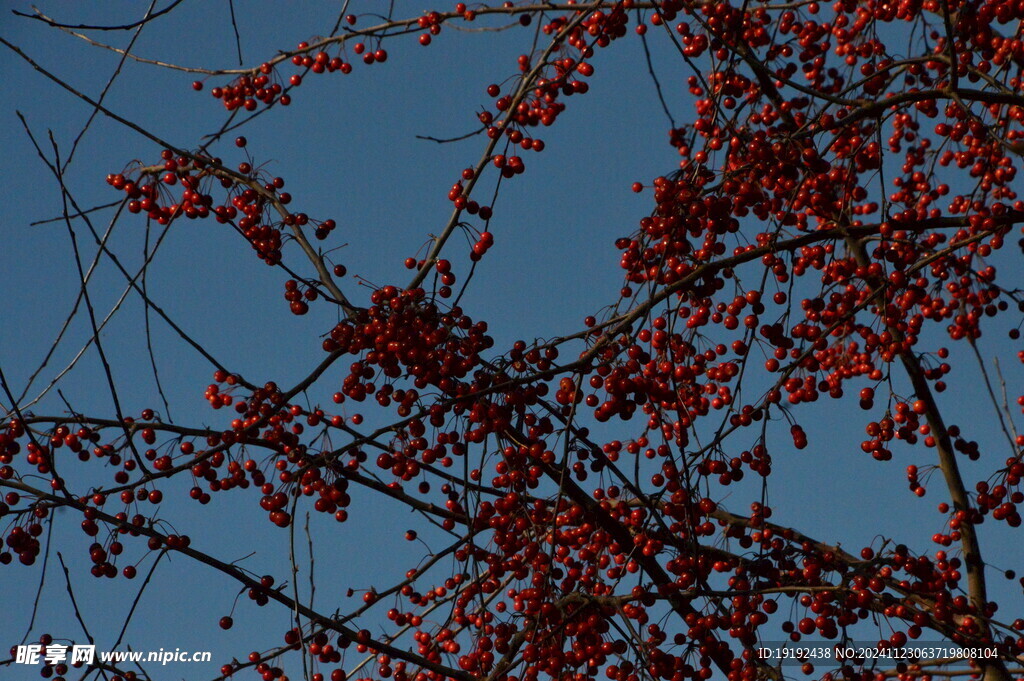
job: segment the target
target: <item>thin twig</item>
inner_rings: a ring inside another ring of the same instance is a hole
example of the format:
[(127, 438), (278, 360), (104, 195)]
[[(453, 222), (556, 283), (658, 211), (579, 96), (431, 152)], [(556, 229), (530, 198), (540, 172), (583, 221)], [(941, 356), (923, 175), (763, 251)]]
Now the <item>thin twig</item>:
[[(105, 204), (99, 205), (81, 212), (72, 214), (66, 217), (73, 219), (95, 212), (123, 204), (122, 199)], [(36, 226), (58, 222), (62, 222), (65, 220), (65, 216), (59, 216), (57, 217), (29, 222), (29, 226)]]
[(235, 14), (234, 0), (228, 0), (231, 24), (234, 34), (237, 57), (239, 66), (243, 65), (243, 60), (240, 36), (237, 22)]
[[(98, 97), (97, 102), (102, 104), (122, 69), (131, 50), (149, 19), (157, 0), (152, 0), (142, 21), (138, 25), (118, 63), (114, 71)], [(74, 140), (63, 166), (62, 170), (66, 171), (74, 156), (80, 142), (96, 117), (100, 112), (98, 108), (94, 107), (84, 125)]]
[(27, 641), (34, 627), (40, 601), (46, 578), (51, 546), (51, 541), (53, 526), (53, 514), (48, 517), (47, 528), (46, 547), (38, 586), (35, 597), (33, 600), (33, 606), (28, 625), (20, 643), (23, 644)]
[(654, 70), (653, 63), (648, 44), (646, 34), (641, 34), (641, 41), (649, 74), (655, 87), (658, 98), (662, 108), (672, 128), (675, 129), (677, 126), (664, 97), (660, 82)]
[[(144, 305), (143, 313), (144, 317), (144, 331), (146, 339), (146, 344), (156, 389), (164, 407), (164, 415), (169, 422), (173, 422), (170, 407), (161, 382), (153, 348), (150, 320), (150, 305)], [(143, 254), (144, 258), (141, 281), (143, 295), (148, 298), (148, 282), (149, 245), (151, 221), (147, 220), (145, 234), (145, 238)]]
[(139, 27), (169, 12), (179, 5), (184, 0), (173, 0), (168, 6), (157, 12), (149, 14), (141, 20), (128, 24), (108, 26), (109, 25), (71, 24), (64, 24), (47, 17), (37, 10), (35, 14), (29, 14), (12, 9), (13, 14), (26, 18), (40, 21), (52, 27), (66, 29), (109, 31), (121, 31)]
[(1011, 434), (1004, 419), (1003, 412), (995, 393), (984, 361), (980, 353), (976, 342), (973, 338), (969, 338), (969, 344), (976, 360), (988, 395), (994, 407), (999, 423), (1000, 427), (1010, 446), (1011, 452), (1011, 457), (1017, 457), (1018, 451), (1015, 436)]
[(70, 578), (70, 574), (69, 570), (65, 564), (62, 554), (58, 550), (57, 556), (65, 578), (66, 589), (72, 605), (74, 614), (90, 644), (94, 644), (95, 640), (90, 633), (81, 613), (75, 596)]
[(112, 649), (116, 649), (122, 641), (131, 620), (143, 595), (155, 572), (158, 565), (167, 552), (166, 549), (160, 551), (154, 561), (133, 600), (130, 608), (123, 623), (120, 631), (116, 640), (112, 646)]

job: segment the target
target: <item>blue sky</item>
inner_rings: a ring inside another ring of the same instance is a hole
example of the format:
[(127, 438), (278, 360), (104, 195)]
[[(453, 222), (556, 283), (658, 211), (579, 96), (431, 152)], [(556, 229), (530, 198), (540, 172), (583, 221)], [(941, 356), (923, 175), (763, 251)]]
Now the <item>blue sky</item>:
[[(388, 42), (388, 63), (306, 78), (289, 109), (258, 117), (243, 132), (250, 142), (244, 152), (225, 139), (211, 150), (231, 165), (247, 155), (285, 179), (300, 211), (338, 221), (332, 257), (349, 268), (344, 290), (361, 303), (371, 290), (356, 286), (357, 277), (378, 285), (408, 281), (403, 262), (443, 227), (451, 208), (445, 194), (462, 169), (477, 163), (483, 138), (441, 146), (415, 136), (451, 137), (472, 130), (488, 84), (515, 74), (515, 59), (528, 43), (528, 32), (466, 33), (446, 30), (426, 49), (409, 36)], [(631, 232), (650, 208), (650, 193), (632, 194), (630, 185), (671, 171), (677, 162), (638, 40), (630, 36), (596, 56), (590, 94), (568, 100), (570, 110), (545, 134), (545, 152), (526, 155), (527, 173), (503, 184), (491, 228), (497, 243), (479, 267), (463, 305), (472, 317), (488, 321), (498, 347), (578, 330), (584, 317), (614, 300), (622, 279), (613, 240)], [(47, 350), (73, 303), (79, 284), (64, 223), (30, 224), (61, 215), (60, 192), (20, 126), (18, 110), (40, 141), (51, 133), (64, 154), (90, 115), (89, 107), (46, 80), (8, 50), (0, 62), (4, 195), (0, 215), (4, 243), (0, 259), (7, 294), (0, 299), (0, 364), (19, 393)], [(214, 355), (247, 377), (290, 385), (320, 360), (319, 335), (330, 327), (333, 312), (320, 305), (301, 319), (290, 314), (282, 297), (285, 274), (260, 263), (234, 233), (210, 221), (175, 222), (148, 274), (150, 296)], [(839, 402), (826, 400), (802, 411), (812, 446), (777, 458), (769, 495), (777, 520), (852, 549), (893, 534), (923, 550), (942, 525), (937, 494), (918, 500), (906, 490), (904, 467), (928, 462), (926, 451), (899, 449), (894, 461), (879, 465), (858, 450), (866, 420), (852, 398)], [(216, 661), (206, 669), (170, 667), (166, 678), (215, 676), (221, 661), (276, 644), (291, 615), (276, 605), (259, 612), (242, 594), (231, 632), (220, 632), (216, 621), (231, 610), (237, 588), (220, 575), (175, 556), (159, 567), (126, 636), (135, 649), (210, 649)], [(402, 574), (420, 554), (399, 536), (418, 519), (373, 497), (354, 504), (345, 526), (315, 519), (317, 598), (325, 611), (353, 606), (344, 589), (382, 585)], [(286, 575), (288, 534), (266, 523), (253, 491), (215, 495), (204, 508), (186, 499), (187, 487), (170, 487), (160, 516), (193, 536), (193, 545), (241, 563), (257, 574)], [(128, 62), (110, 89), (106, 106), (181, 147), (193, 147), (227, 115), (208, 90), (225, 79), (213, 77), (202, 94), (191, 91), (191, 75)], [(227, 4), (191, 1), (142, 30), (135, 53), (180, 64), (232, 67), (237, 63)], [(0, 34), (79, 90), (95, 98), (119, 64), (117, 55), (10, 13), (0, 15)], [(119, 199), (103, 178), (138, 160), (151, 164), (160, 155), (158, 146), (113, 121), (98, 116), (82, 139), (67, 173), (68, 187), (82, 207)], [(331, 28), (339, 3), (240, 2), (236, 4), (244, 61), (248, 66)], [(114, 640), (140, 581), (95, 580), (86, 573), (87, 540), (72, 513), (61, 513), (53, 540), (67, 563), (83, 615), (101, 649)], [(130, 295), (102, 336), (126, 414), (160, 407), (145, 346), (143, 307)], [(209, 410), (202, 396), (213, 369), (152, 317), (157, 364), (175, 421), (216, 424), (225, 414)], [(959, 363), (940, 402), (980, 442), (989, 462), (1005, 459), (1006, 444), (992, 427), (993, 413), (968, 361)], [(22, 641), (41, 570), (10, 566), (3, 570), (6, 615), (0, 622), (0, 644)], [(113, 411), (97, 353), (90, 349), (60, 386), (65, 399), (79, 412), (107, 415)], [(80, 637), (52, 550), (33, 637), (45, 631), (72, 639)], [(49, 15), (71, 23), (107, 23), (139, 18), (144, 4), (49, 2), (39, 5)], [(651, 44), (670, 106), (679, 120), (692, 112), (684, 78), (665, 44)], [(116, 224), (110, 244), (130, 269), (140, 266), (146, 233), (145, 221), (132, 217)], [(29, 395), (34, 395), (75, 356), (90, 334), (86, 316), (80, 314)], [(989, 560), (1003, 569), (1021, 560), (1010, 533), (989, 521), (980, 532)], [(124, 290), (124, 279), (103, 260), (89, 288), (99, 315), (105, 315)], [(1017, 583), (993, 578), (991, 592), (1019, 612), (1021, 601)], [(741, 513), (760, 493), (746, 480), (725, 502)], [(66, 409), (53, 390), (33, 411), (52, 414)], [(978, 344), (984, 357), (1005, 343), (1005, 333), (991, 333)], [(81, 223), (75, 223), (86, 262), (96, 253)], [(1021, 373), (1004, 362), (1011, 388)], [(93, 224), (105, 230), (111, 213), (103, 211)], [(100, 35), (123, 46), (126, 34)], [(329, 385), (310, 399), (328, 400)], [(455, 247), (464, 264), (469, 244)], [(399, 2), (399, 14), (421, 9)]]

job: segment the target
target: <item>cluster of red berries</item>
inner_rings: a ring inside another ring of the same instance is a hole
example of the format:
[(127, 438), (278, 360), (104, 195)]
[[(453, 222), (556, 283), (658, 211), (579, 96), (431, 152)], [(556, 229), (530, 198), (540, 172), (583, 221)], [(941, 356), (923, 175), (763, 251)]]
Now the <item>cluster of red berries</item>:
[[(291, 194), (282, 191), (285, 181), (278, 176), (261, 182), (249, 161), (239, 163), (236, 172), (223, 168), (221, 159), (179, 155), (166, 149), (160, 154), (164, 162), (159, 166), (139, 169), (137, 180), (132, 180), (121, 173), (107, 175), (107, 183), (127, 195), (129, 212), (142, 213), (164, 225), (181, 216), (191, 219), (214, 217), (221, 224), (234, 224), (251, 245), (259, 258), (271, 266), (281, 261), (284, 238), (282, 229), (300, 230), (310, 224), (317, 240), (325, 240), (337, 226), (335, 220), (313, 221), (303, 212), (289, 212), (285, 207), (291, 203)], [(208, 191), (212, 182), (227, 190), (226, 202), (215, 206), (213, 197)], [(306, 302), (289, 299), (293, 313), (304, 314), (307, 310)], [(314, 300), (317, 294), (314, 288), (305, 291), (306, 300)], [(179, 184), (184, 188), (180, 195), (170, 195), (171, 188)], [(238, 137), (234, 143), (239, 147), (246, 147), (246, 137)]]

